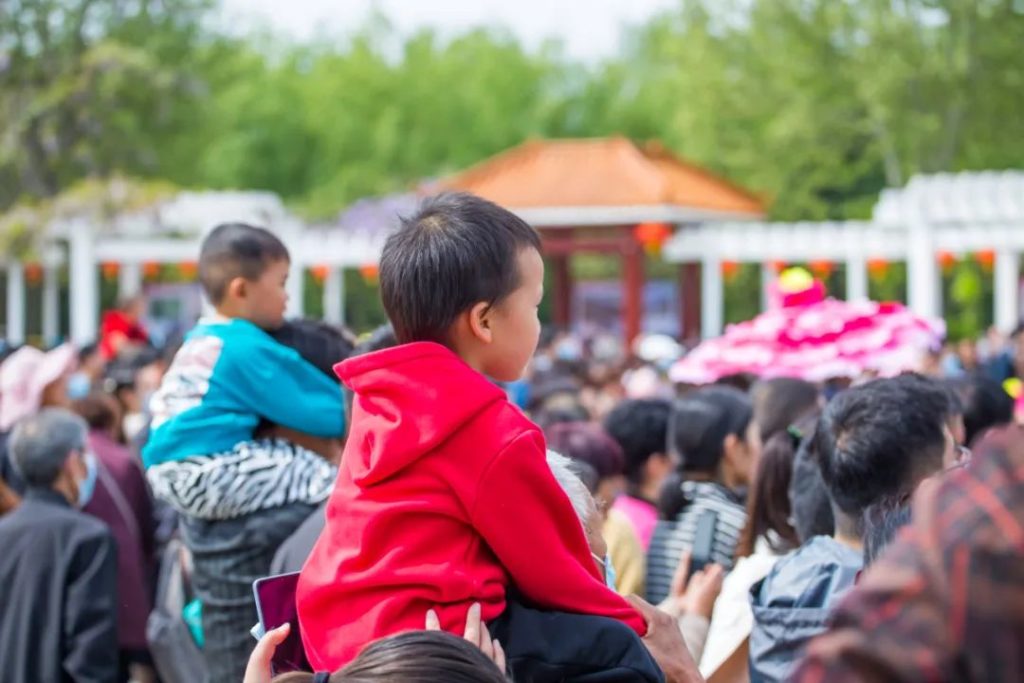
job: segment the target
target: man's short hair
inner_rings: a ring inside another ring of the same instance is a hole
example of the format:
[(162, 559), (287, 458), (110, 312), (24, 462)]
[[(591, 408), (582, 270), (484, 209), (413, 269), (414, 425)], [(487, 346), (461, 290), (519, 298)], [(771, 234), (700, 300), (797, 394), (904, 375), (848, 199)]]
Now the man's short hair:
[(961, 407), (965, 431), (965, 445), (971, 445), (981, 436), (991, 428), (1012, 423), (1014, 415), (1014, 401), (998, 381), (981, 374), (952, 380), (950, 384)]
[(240, 276), (252, 281), (258, 280), (269, 265), (290, 258), (288, 250), (278, 237), (266, 229), (242, 223), (227, 223), (216, 226), (204, 239), (201, 247), (198, 270), (201, 284), (210, 302), (215, 305), (221, 302), (231, 281)]
[(384, 247), (380, 264), (380, 286), (382, 302), (400, 343), (427, 341), (446, 342), (449, 329), (458, 316), (479, 302), (498, 304), (521, 285), (517, 257), (524, 248), (540, 249), (540, 240), (536, 231), (516, 215), (493, 203), (468, 193), (445, 193), (427, 200), (413, 216), (403, 220), (400, 229), (389, 237)]
[(642, 484), (644, 466), (653, 454), (668, 452), (668, 427), (671, 405), (670, 401), (659, 399), (635, 399), (621, 402), (605, 418), (604, 427), (610, 436), (617, 441), (622, 448), (625, 458), (625, 473), (628, 480), (637, 485)]
[(339, 380), (333, 369), (334, 365), (348, 358), (353, 352), (355, 344), (348, 331), (325, 322), (307, 318), (301, 318), (295, 320), (287, 321), (279, 328), (269, 333), (279, 343), (295, 350), (307, 362), (315, 367), (333, 381), (338, 382)]
[(44, 408), (39, 413), (20, 422), (13, 431), (9, 445), (12, 462), (29, 487), (48, 488), (53, 485), (71, 452), (85, 450), (88, 429), (85, 420), (69, 411), (61, 408)]
[(946, 442), (944, 427), (950, 409), (948, 396), (940, 384), (917, 375), (905, 375), (895, 378), (877, 380), (846, 390), (834, 398), (824, 411), (815, 433), (813, 448), (816, 453), (824, 482), (835, 505), (845, 513), (860, 519), (865, 508), (887, 497), (896, 498), (911, 492), (920, 480), (941, 469)]

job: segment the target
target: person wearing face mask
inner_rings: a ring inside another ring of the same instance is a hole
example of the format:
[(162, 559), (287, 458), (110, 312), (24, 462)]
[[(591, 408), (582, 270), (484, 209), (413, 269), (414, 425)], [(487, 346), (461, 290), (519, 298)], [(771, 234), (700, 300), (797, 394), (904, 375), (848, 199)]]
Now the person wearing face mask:
[(25, 483), (13, 466), (8, 455), (8, 441), (12, 430), (19, 421), (35, 414), (43, 407), (69, 407), (68, 381), (77, 366), (77, 352), (71, 344), (66, 344), (45, 352), (30, 346), (22, 347), (5, 358), (0, 366), (0, 495), (0, 514), (16, 506), (25, 491)]
[(25, 498), (17, 509), (0, 520), (0, 601), (3, 617), (0, 621), (0, 667), (5, 682), (71, 681), (110, 682), (118, 681), (117, 598), (117, 554), (115, 540), (105, 524), (79, 511), (90, 501), (97, 482), (97, 461), (88, 449), (86, 421), (63, 408), (46, 408), (17, 424), (10, 438), (10, 459), (26, 484)]

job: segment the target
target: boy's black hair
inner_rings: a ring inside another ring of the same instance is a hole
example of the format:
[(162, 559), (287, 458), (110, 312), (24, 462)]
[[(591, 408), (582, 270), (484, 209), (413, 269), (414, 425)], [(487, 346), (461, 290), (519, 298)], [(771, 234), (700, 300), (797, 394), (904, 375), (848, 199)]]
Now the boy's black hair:
[(540, 250), (540, 238), (536, 231), (517, 216), (493, 203), (468, 193), (446, 193), (426, 200), (413, 216), (403, 220), (400, 229), (389, 237), (384, 247), (380, 264), (380, 286), (382, 301), (399, 342), (427, 341), (446, 342), (449, 329), (459, 315), (479, 302), (497, 304), (519, 287), (521, 280), (516, 256), (525, 248)]
[(815, 433), (813, 448), (817, 456), (823, 478), (833, 502), (839, 509), (859, 522), (865, 508), (885, 498), (906, 495), (923, 478), (941, 469), (945, 445), (944, 425), (950, 409), (948, 396), (940, 383), (915, 375), (905, 375), (895, 378), (877, 380), (843, 391), (826, 407)]
[(625, 458), (625, 474), (629, 482), (635, 487), (643, 484), (644, 466), (653, 454), (667, 452), (669, 415), (671, 411), (671, 402), (661, 399), (631, 399), (619, 403), (607, 416), (604, 421), (604, 429), (621, 445)]
[(210, 302), (216, 306), (222, 301), (230, 282), (237, 277), (243, 277), (248, 280), (257, 280), (270, 264), (290, 258), (287, 248), (279, 238), (266, 229), (242, 223), (225, 223), (217, 226), (205, 237), (201, 247), (198, 268), (199, 280)]

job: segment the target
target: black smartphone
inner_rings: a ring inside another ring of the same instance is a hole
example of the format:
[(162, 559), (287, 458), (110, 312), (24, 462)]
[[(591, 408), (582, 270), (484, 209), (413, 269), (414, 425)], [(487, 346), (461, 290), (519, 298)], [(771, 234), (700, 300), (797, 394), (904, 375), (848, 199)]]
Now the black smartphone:
[(299, 572), (260, 579), (252, 583), (259, 622), (265, 633), (288, 622), (292, 626), (288, 636), (276, 650), (271, 661), (272, 668), (274, 675), (296, 671), (311, 671), (310, 666), (304, 652), (297, 613), (296, 594)]
[(698, 516), (691, 554), (691, 560), (688, 579), (695, 573), (712, 564), (713, 546), (717, 521), (717, 513), (711, 510), (705, 510)]

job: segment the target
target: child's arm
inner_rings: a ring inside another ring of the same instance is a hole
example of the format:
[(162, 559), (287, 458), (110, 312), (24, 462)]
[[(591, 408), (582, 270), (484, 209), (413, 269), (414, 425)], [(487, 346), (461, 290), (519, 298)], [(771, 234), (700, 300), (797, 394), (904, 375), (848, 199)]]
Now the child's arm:
[(475, 503), (471, 512), (471, 520), (510, 575), (517, 588), (528, 598), (543, 608), (609, 617), (624, 622), (642, 636), (646, 633), (646, 622), (626, 601), (604, 585), (586, 540), (582, 526), (567, 497), (555, 479), (546, 461), (543, 440), (538, 432), (531, 432), (518, 437), (495, 458), (481, 478)]
[(227, 363), (222, 362), (224, 376), (220, 378), (235, 401), (247, 410), (276, 424), (317, 437), (338, 438), (344, 435), (344, 414), (343, 397), (340, 385), (332, 381), (322, 372), (306, 361), (294, 350), (269, 339), (248, 345), (232, 355)]

